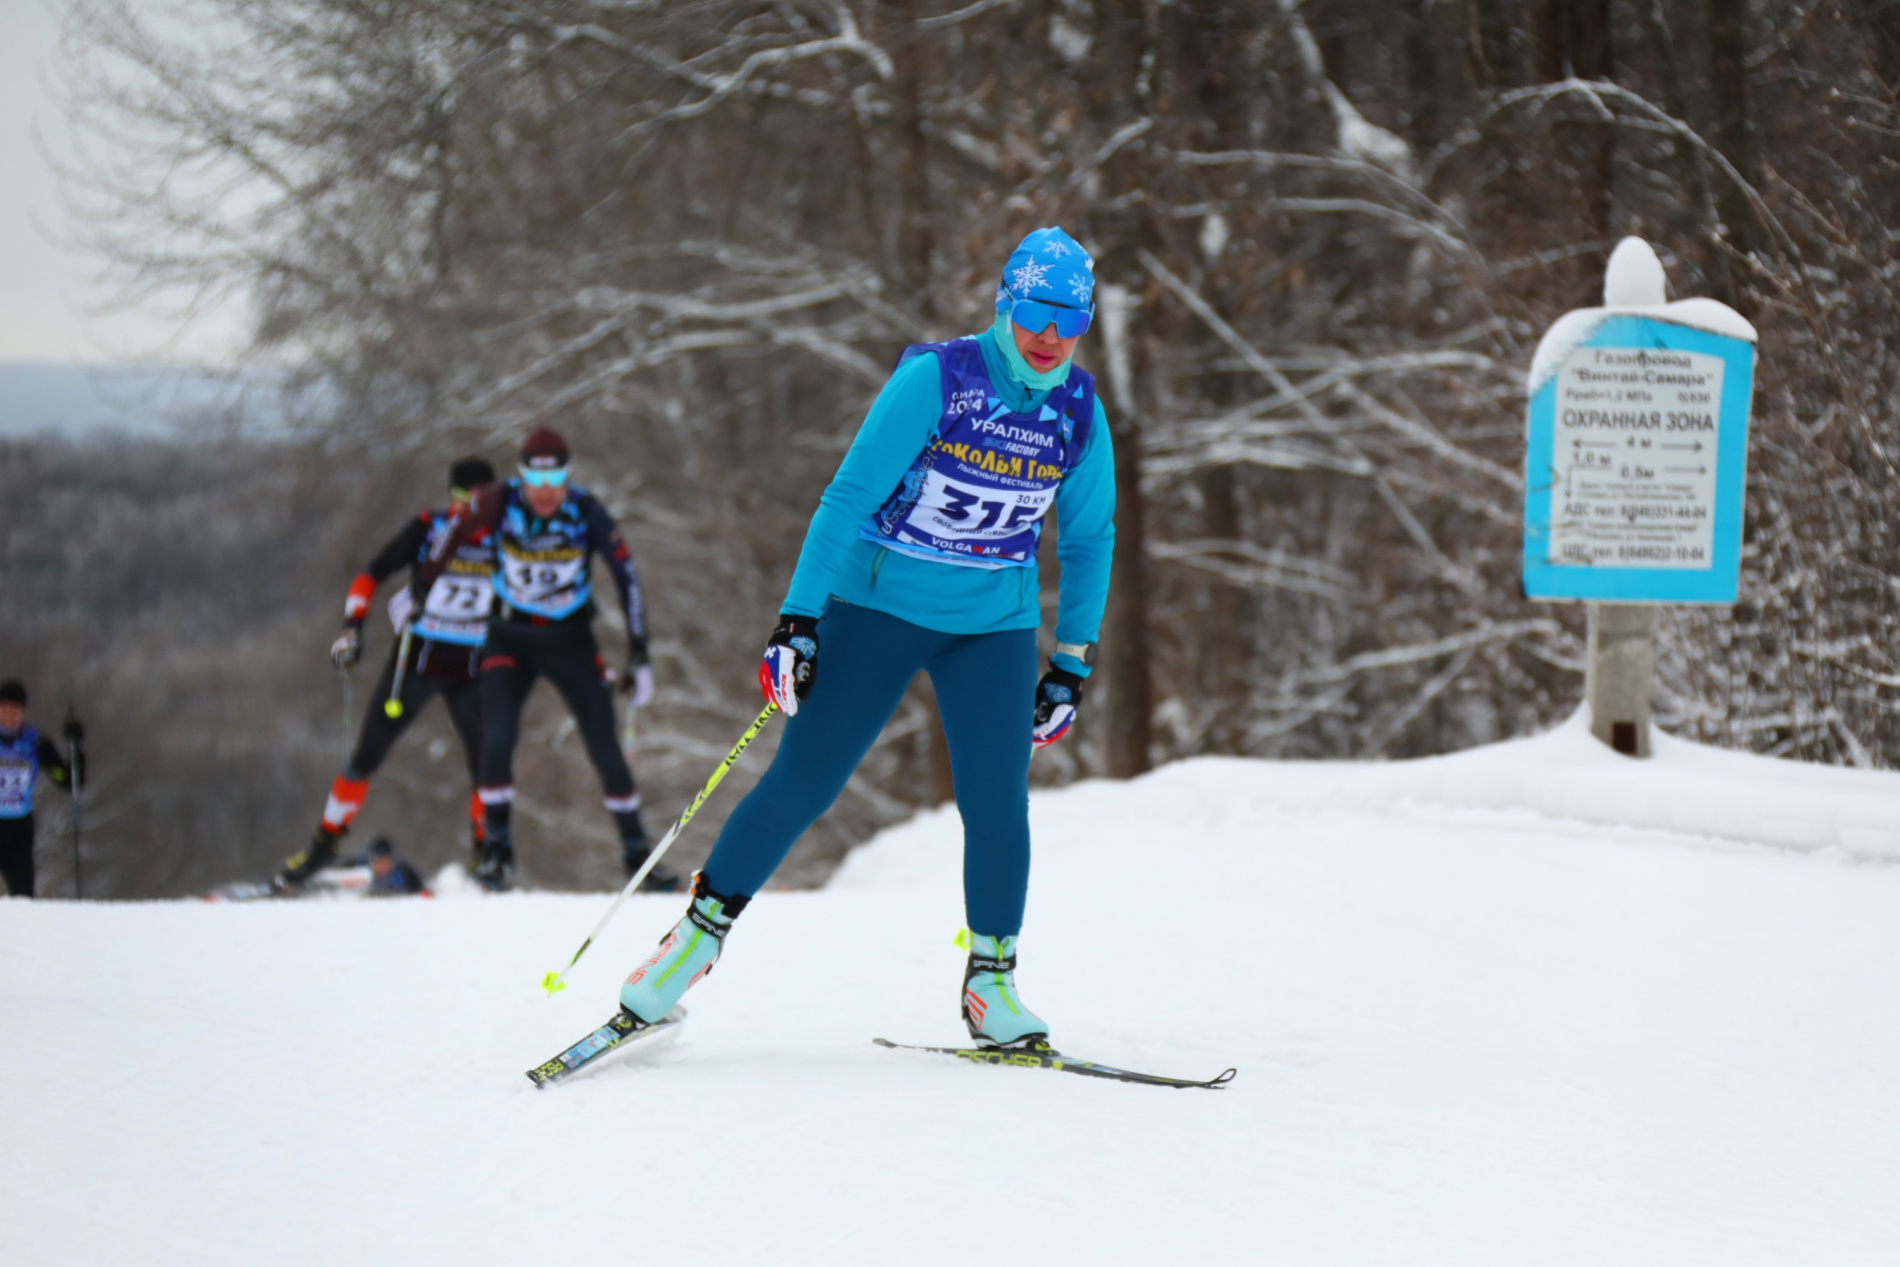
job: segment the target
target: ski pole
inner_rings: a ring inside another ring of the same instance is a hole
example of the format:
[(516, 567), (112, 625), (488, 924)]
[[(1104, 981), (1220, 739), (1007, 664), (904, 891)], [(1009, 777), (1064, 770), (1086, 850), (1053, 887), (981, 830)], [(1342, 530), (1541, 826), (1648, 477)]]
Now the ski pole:
[(340, 667), (343, 691), (343, 704), (341, 734), (341, 753), (340, 760), (347, 765), (352, 752), (351, 737), (351, 729), (353, 714), (352, 695), (353, 665)]
[[(83, 899), (81, 835), (82, 821), (80, 800), (83, 780), (79, 760), (78, 740), (68, 734), (68, 758), (71, 781), (71, 815), (73, 834), (74, 866), (74, 894), (76, 900)], [(69, 700), (67, 719), (69, 728), (75, 724), (77, 719), (72, 705)]]
[(413, 625), (405, 622), (400, 637), (394, 674), (390, 694), (383, 707), (387, 717), (394, 719), (402, 717), (404, 707), (400, 699), (412, 639)]
[(634, 892), (762, 730), (777, 710), (777, 703), (768, 703), (720, 764), (681, 816), (630, 879), (599, 922), (562, 970), (545, 973), (540, 986), (551, 996), (565, 988), (564, 978), (591, 946), (630, 894)]

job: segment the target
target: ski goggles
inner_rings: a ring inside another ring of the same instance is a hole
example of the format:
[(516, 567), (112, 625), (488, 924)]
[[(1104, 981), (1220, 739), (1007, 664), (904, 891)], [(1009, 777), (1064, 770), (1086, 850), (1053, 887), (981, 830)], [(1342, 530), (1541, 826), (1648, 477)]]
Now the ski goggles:
[(533, 468), (521, 465), (518, 469), (521, 478), (525, 484), (531, 487), (557, 487), (566, 485), (569, 475), (569, 468), (565, 466), (549, 468)]
[(1080, 309), (1042, 301), (1015, 298), (1012, 294), (1011, 321), (1031, 333), (1039, 333), (1053, 323), (1060, 338), (1069, 338), (1081, 335), (1090, 328), (1093, 313), (1092, 309)]

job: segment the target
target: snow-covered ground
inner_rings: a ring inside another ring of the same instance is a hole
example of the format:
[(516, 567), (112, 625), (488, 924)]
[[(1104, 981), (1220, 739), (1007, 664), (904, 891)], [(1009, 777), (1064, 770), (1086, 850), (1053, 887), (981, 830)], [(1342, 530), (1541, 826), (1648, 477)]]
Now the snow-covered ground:
[(540, 1093), (521, 1074), (610, 1013), (617, 982), (679, 912), (678, 898), (635, 899), (553, 1002), (535, 988), (596, 920), (605, 899), (545, 895), (379, 903), (0, 904), (0, 1259), (9, 1264), (1051, 1263), (1498, 1264), (1893, 1264), (1900, 1253), (1900, 866), (1900, 776), (1806, 768), (1667, 743), (1646, 766), (1601, 751), (1574, 728), (1430, 762), (1346, 766), (1190, 761), (1131, 784), (1088, 783), (1034, 799), (1037, 858), (1020, 980), (1064, 1048), (1111, 1063), (1201, 1078), (1238, 1065), (1226, 1091), (1168, 1091), (882, 1051), (868, 1040), (958, 1041), (958, 842), (954, 812), (927, 813), (858, 853), (827, 892), (767, 895), (744, 915), (676, 1042)]

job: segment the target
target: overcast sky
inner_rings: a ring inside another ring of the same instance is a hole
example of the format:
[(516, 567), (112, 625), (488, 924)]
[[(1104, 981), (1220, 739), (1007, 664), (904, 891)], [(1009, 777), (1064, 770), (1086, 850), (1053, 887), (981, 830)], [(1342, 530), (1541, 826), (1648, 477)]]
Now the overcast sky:
[(93, 312), (110, 295), (96, 285), (99, 261), (52, 244), (66, 224), (56, 181), (35, 144), (35, 131), (55, 151), (65, 148), (64, 126), (48, 82), (57, 76), (58, 22), (50, 0), (0, 0), (0, 361), (114, 361), (152, 358), (216, 361), (235, 345), (240, 312), (230, 311), (200, 323), (181, 338), (177, 321), (155, 313), (100, 316)]

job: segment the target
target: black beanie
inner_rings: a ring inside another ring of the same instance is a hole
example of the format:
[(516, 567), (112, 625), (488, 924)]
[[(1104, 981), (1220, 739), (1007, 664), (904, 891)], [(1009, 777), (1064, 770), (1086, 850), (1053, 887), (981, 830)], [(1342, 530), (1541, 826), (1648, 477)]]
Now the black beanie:
[(468, 491), (495, 482), (496, 474), (491, 464), (481, 456), (468, 456), (454, 462), (450, 469), (449, 484), (452, 491)]
[(0, 703), (14, 703), (24, 707), (27, 702), (27, 695), (24, 685), (17, 679), (9, 679), (0, 683)]
[(533, 432), (524, 440), (519, 453), (520, 464), (525, 467), (541, 469), (559, 468), (568, 465), (570, 457), (567, 445), (559, 433), (551, 428), (542, 428)]

